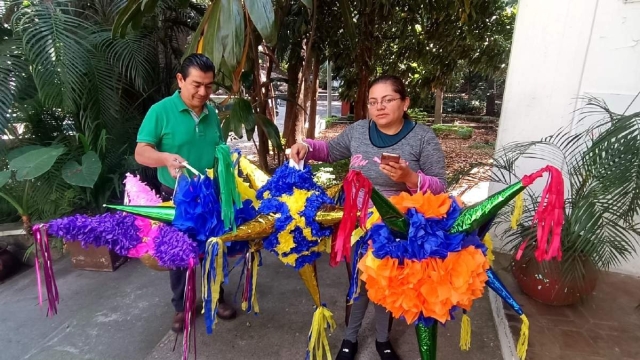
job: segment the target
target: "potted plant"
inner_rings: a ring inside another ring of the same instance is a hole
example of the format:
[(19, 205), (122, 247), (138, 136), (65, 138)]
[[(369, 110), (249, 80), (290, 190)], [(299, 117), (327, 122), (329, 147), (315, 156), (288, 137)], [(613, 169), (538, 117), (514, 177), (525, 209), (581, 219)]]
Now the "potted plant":
[[(511, 270), (523, 292), (537, 300), (550, 305), (569, 305), (594, 292), (599, 272), (621, 264), (635, 254), (640, 231), (638, 222), (633, 220), (640, 210), (640, 126), (640, 113), (618, 115), (611, 112), (603, 102), (590, 97), (583, 111), (586, 115), (605, 114), (604, 118), (578, 132), (562, 129), (553, 135), (539, 141), (512, 143), (497, 152), (495, 159), (494, 181), (506, 184), (511, 183), (516, 173), (518, 160), (529, 159), (544, 161), (562, 170), (565, 181), (565, 218), (562, 230), (562, 261), (539, 262), (535, 259), (536, 229), (532, 226), (535, 212), (538, 206), (537, 197), (530, 189), (525, 193), (520, 207), (514, 204), (496, 217), (497, 235), (503, 239), (505, 247), (515, 255)], [(519, 224), (511, 221), (515, 207), (521, 212)]]

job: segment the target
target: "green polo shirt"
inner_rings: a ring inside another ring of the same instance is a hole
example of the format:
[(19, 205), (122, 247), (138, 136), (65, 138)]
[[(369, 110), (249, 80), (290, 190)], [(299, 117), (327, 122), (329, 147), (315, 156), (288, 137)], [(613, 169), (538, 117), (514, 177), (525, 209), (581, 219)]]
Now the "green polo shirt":
[[(221, 135), (221, 126), (216, 110), (207, 103), (202, 113), (198, 117), (193, 111), (189, 109), (181, 98), (178, 90), (172, 96), (168, 97), (152, 106), (146, 115), (140, 127), (137, 138), (137, 143), (147, 143), (155, 146), (158, 151), (176, 154), (183, 158), (200, 173), (205, 174), (206, 169), (213, 168), (216, 146), (223, 143)], [(161, 183), (171, 188), (175, 188), (175, 181), (166, 167), (159, 167), (158, 172), (158, 177)]]

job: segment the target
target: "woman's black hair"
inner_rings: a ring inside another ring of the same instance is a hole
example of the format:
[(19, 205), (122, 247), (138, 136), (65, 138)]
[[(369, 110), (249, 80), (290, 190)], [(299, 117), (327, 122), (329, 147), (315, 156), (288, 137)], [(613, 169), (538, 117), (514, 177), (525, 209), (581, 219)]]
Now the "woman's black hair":
[[(406, 87), (403, 80), (399, 77), (394, 75), (383, 75), (378, 77), (371, 81), (369, 88), (370, 89), (375, 85), (384, 83), (385, 84), (389, 84), (392, 88), (392, 90), (400, 96), (400, 99), (404, 101), (408, 96), (407, 92)], [(408, 113), (404, 111), (403, 116), (404, 119), (411, 119)]]

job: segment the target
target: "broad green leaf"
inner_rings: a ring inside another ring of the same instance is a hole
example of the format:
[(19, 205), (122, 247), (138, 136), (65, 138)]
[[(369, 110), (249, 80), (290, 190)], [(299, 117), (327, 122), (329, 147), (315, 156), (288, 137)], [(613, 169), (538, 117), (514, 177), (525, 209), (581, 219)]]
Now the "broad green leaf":
[[(129, 26), (135, 17), (137, 13), (141, 12), (143, 0), (128, 0), (127, 4), (119, 11), (113, 26), (112, 29), (112, 34), (113, 38), (119, 37), (124, 38)], [(140, 13), (139, 16), (143, 16)]]
[[(220, 1), (216, 1), (211, 5), (209, 7), (198, 30), (199, 31), (204, 31), (203, 36), (203, 47), (202, 52), (209, 57), (210, 57), (214, 64), (217, 71), (220, 72), (222, 58), (224, 50), (222, 44), (218, 39), (218, 34), (223, 18), (221, 13), (222, 9), (222, 2), (227, 0), (222, 0)], [(194, 41), (192, 45), (194, 53), (197, 48), (196, 36), (194, 36)]]
[(10, 180), (11, 176), (11, 170), (6, 170), (4, 171), (0, 171), (0, 188), (2, 187)]
[[(271, 0), (253, 0), (251, 1), (246, 1), (245, 5), (251, 19), (256, 28), (264, 40), (269, 45), (274, 45), (277, 39), (277, 34), (275, 24), (274, 8)], [(311, 0), (304, 0), (307, 2), (311, 3)]]
[(143, 0), (141, 8), (143, 12), (145, 15), (149, 15), (153, 13), (154, 12), (159, 0)]
[(279, 130), (276, 124), (264, 115), (260, 114), (254, 114), (256, 121), (257, 125), (261, 127), (266, 133), (270, 143), (271, 143), (278, 154), (284, 153), (284, 148), (282, 144)]
[(253, 110), (251, 114), (251, 115), (243, 118), (243, 123), (247, 137), (247, 140), (251, 141), (253, 138), (256, 128), (256, 118), (253, 112)]
[[(231, 121), (231, 127), (236, 135), (240, 138), (242, 137), (242, 126), (244, 125), (247, 130), (255, 130), (253, 129), (248, 129), (252, 127), (251, 124), (253, 124), (253, 128), (255, 128), (255, 123), (252, 105), (247, 99), (241, 98), (237, 98), (234, 102), (231, 112), (229, 120)], [(252, 138), (248, 138), (249, 140)]]
[(215, 41), (221, 44), (223, 51), (223, 56), (230, 67), (235, 68), (239, 63), (242, 56), (245, 32), (245, 27), (244, 14), (240, 0), (218, 0), (213, 5), (220, 4), (220, 10), (218, 14), (220, 18), (217, 22), (216, 36)]
[(101, 169), (101, 163), (98, 156), (95, 152), (91, 151), (82, 156), (82, 166), (73, 160), (66, 163), (62, 169), (62, 176), (64, 180), (73, 185), (74, 185), (92, 188), (100, 175)]
[(301, 0), (303, 4), (307, 7), (309, 11), (312, 11), (313, 7), (313, 0)]
[(43, 146), (37, 145), (29, 145), (21, 147), (20, 147), (13, 150), (7, 155), (7, 161), (11, 161), (31, 151), (44, 148)]
[(222, 138), (225, 144), (227, 142), (229, 135), (231, 131), (231, 125), (230, 116), (226, 116), (226, 117), (223, 121), (221, 117), (222, 123), (221, 127), (222, 131)]
[(10, 169), (16, 171), (16, 179), (20, 181), (25, 180), (33, 179), (49, 170), (60, 155), (67, 150), (63, 147), (50, 147), (48, 148), (36, 149), (20, 156), (11, 161), (9, 165)]

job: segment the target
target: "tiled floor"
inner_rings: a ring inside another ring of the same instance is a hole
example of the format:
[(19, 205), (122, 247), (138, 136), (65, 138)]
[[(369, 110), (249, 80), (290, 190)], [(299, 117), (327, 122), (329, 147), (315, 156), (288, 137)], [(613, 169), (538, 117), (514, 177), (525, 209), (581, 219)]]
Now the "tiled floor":
[[(580, 304), (561, 307), (548, 306), (534, 300), (522, 293), (507, 267), (511, 257), (500, 253), (496, 258), (494, 268), (509, 290), (522, 307), (530, 322), (530, 338), (527, 360), (570, 359), (592, 360), (615, 359), (640, 359), (640, 309), (636, 309), (640, 301), (640, 278), (612, 273), (604, 273), (599, 279), (595, 293)], [(505, 310), (515, 342), (519, 336), (521, 322), (519, 317), (504, 303)]]

